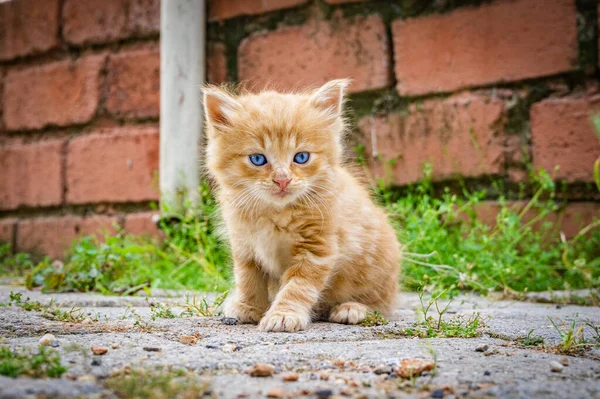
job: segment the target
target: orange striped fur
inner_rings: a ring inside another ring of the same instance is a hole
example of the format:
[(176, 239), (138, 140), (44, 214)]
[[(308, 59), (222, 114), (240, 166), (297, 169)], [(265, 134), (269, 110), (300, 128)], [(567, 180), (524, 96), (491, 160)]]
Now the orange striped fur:
[[(344, 80), (333, 80), (317, 90), (301, 93), (284, 94), (273, 91), (236, 95), (223, 88), (205, 87), (204, 101), (208, 137), (206, 160), (208, 171), (217, 183), (217, 194), (228, 240), (233, 253), (235, 288), (225, 304), (225, 315), (246, 323), (259, 323), (260, 330), (293, 332), (306, 329), (312, 319), (325, 318), (338, 323), (356, 324), (365, 318), (367, 310), (376, 310), (386, 314), (392, 309), (397, 291), (397, 283), (401, 252), (396, 236), (383, 211), (373, 204), (368, 192), (342, 162), (342, 142), (345, 126), (342, 114), (343, 94), (348, 82)], [(257, 167), (249, 160), (252, 154), (264, 154), (268, 163)], [(297, 152), (309, 152), (309, 160), (304, 165), (293, 161)], [(289, 182), (283, 189), (279, 182)]]

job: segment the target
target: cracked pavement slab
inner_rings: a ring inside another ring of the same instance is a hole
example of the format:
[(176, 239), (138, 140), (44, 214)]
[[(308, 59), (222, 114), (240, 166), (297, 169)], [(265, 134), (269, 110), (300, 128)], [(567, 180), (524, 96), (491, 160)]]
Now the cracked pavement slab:
[[(165, 370), (170, 366), (188, 370), (206, 380), (209, 387), (202, 395), (227, 398), (296, 397), (415, 398), (435, 397), (444, 398), (474, 397), (479, 398), (600, 398), (600, 351), (594, 349), (579, 357), (568, 356), (568, 366), (557, 372), (551, 371), (550, 362), (564, 360), (562, 355), (515, 346), (513, 340), (527, 335), (532, 329), (551, 346), (561, 341), (549, 318), (570, 322), (575, 318), (600, 326), (600, 308), (494, 300), (472, 295), (462, 295), (454, 299), (446, 317), (477, 312), (488, 319), (484, 334), (476, 338), (440, 338), (424, 339), (403, 337), (401, 332), (412, 325), (418, 318), (419, 298), (415, 293), (401, 293), (396, 310), (388, 325), (373, 327), (348, 326), (329, 323), (315, 323), (306, 331), (292, 334), (259, 332), (254, 325), (224, 325), (218, 317), (152, 318), (150, 303), (175, 304), (172, 310), (177, 316), (181, 311), (182, 296), (144, 298), (136, 297), (109, 297), (92, 294), (44, 294), (7, 286), (0, 286), (0, 303), (8, 303), (10, 291), (23, 292), (23, 296), (47, 305), (53, 298), (65, 311), (75, 307), (96, 320), (73, 323), (46, 319), (41, 313), (14, 306), (0, 307), (0, 343), (13, 348), (36, 348), (39, 340), (45, 333), (54, 334), (59, 343), (58, 351), (68, 371), (59, 379), (0, 378), (0, 398), (35, 397), (117, 397), (105, 384), (106, 378), (130, 369)], [(436, 370), (409, 380), (388, 374), (403, 359), (430, 359), (436, 361)], [(270, 363), (276, 368), (272, 376), (263, 378), (251, 377), (247, 372), (255, 363)], [(182, 335), (198, 337), (196, 344), (186, 346), (180, 342)], [(106, 355), (94, 356), (90, 350), (93, 345), (108, 348)], [(298, 373), (298, 381), (284, 382), (283, 377), (289, 373)], [(489, 348), (484, 353), (474, 350), (484, 344)], [(584, 332), (590, 338), (594, 332), (588, 329)]]

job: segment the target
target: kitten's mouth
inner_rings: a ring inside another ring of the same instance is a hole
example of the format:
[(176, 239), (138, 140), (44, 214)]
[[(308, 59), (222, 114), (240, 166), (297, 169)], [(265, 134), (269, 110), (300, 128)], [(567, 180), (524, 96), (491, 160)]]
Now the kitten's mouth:
[(278, 192), (275, 195), (281, 198), (282, 198), (290, 194), (289, 191), (282, 190)]

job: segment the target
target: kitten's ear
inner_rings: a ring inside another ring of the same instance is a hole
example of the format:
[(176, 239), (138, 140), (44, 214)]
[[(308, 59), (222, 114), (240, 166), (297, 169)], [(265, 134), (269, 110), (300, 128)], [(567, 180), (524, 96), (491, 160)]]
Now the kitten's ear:
[(215, 127), (224, 126), (231, 126), (231, 115), (240, 110), (242, 106), (238, 101), (229, 94), (224, 91), (214, 88), (203, 88), (204, 98), (204, 108), (207, 122)]
[(350, 80), (346, 79), (336, 79), (328, 82), (314, 92), (311, 97), (311, 100), (314, 105), (325, 110), (331, 110), (336, 116), (341, 114), (344, 97), (345, 88), (350, 84)]

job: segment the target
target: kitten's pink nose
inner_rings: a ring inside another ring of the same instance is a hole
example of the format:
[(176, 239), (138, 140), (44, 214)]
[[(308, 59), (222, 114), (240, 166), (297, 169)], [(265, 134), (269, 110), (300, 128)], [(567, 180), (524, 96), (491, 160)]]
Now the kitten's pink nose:
[(290, 183), (291, 179), (287, 178), (277, 178), (272, 181), (275, 183), (279, 186), (281, 190), (285, 190), (289, 183)]

